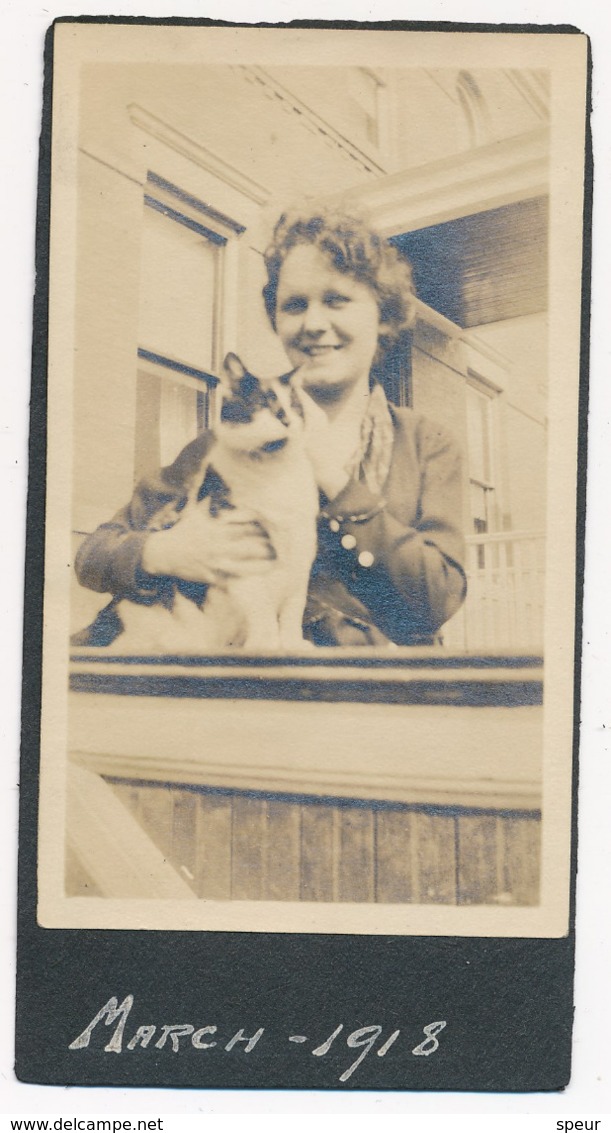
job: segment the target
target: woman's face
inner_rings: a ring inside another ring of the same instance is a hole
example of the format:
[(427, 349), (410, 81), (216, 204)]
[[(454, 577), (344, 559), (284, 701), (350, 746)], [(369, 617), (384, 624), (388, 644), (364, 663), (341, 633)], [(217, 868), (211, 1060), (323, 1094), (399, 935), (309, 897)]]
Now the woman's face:
[(335, 269), (326, 255), (313, 245), (298, 245), (289, 252), (280, 271), (277, 293), (276, 328), (290, 362), (295, 367), (300, 367), (304, 387), (309, 389), (348, 388), (361, 383), (367, 387), (381, 327), (377, 299), (371, 287)]

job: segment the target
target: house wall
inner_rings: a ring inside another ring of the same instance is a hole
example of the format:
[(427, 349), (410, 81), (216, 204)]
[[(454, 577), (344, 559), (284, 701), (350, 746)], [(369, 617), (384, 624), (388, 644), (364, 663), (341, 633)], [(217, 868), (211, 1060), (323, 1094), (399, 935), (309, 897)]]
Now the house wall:
[(76, 330), (74, 380), (73, 478), (75, 486), (73, 522), (76, 529), (87, 531), (110, 516), (129, 498), (133, 485), (133, 474), (136, 398), (136, 362), (139, 279), (139, 236), (143, 206), (140, 186), (82, 153), (79, 157), (78, 256), (76, 279)]
[(465, 399), (466, 369), (465, 352), (460, 342), (444, 334), (431, 325), (419, 322), (415, 330), (412, 352), (412, 392), (414, 409), (442, 425), (452, 433), (465, 457), (463, 461), (463, 478), (464, 482), (463, 501), (464, 505), (463, 524), (466, 530), (469, 524), (468, 497), (468, 464), (466, 457), (468, 447), (466, 405)]
[(546, 408), (547, 404), (547, 317), (545, 312), (475, 328), (474, 333), (478, 339), (502, 353), (509, 361), (505, 387), (499, 406), (500, 426), (499, 464), (502, 499), (502, 527), (507, 530), (528, 531), (544, 531), (546, 516), (547, 468), (546, 442), (547, 438)]
[[(548, 119), (548, 95), (547, 74), (542, 71), (522, 70), (511, 74), (491, 68), (476, 68), (468, 73), (455, 68), (428, 68), (408, 67), (393, 74), (393, 95), (396, 107), (397, 137), (396, 151), (402, 168), (418, 167), (437, 160), (442, 156), (457, 155), (475, 145), (483, 145), (504, 138), (510, 138), (537, 128)], [(425, 105), (426, 115), (419, 112)], [(434, 120), (435, 130), (430, 129)]]

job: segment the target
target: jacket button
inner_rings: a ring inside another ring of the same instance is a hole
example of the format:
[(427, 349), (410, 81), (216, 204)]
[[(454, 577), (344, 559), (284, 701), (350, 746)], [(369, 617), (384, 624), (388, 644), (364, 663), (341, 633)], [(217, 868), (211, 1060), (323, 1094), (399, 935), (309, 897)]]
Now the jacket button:
[(335, 533), (339, 532), (340, 528), (340, 523), (335, 519), (331, 519), (329, 522), (329, 529)]
[(353, 549), (356, 545), (356, 538), (351, 534), (347, 534), (342, 537), (341, 541), (341, 545), (347, 550)]
[(369, 551), (362, 551), (358, 557), (358, 561), (361, 566), (365, 568), (368, 568), (372, 566), (374, 562), (374, 555)]

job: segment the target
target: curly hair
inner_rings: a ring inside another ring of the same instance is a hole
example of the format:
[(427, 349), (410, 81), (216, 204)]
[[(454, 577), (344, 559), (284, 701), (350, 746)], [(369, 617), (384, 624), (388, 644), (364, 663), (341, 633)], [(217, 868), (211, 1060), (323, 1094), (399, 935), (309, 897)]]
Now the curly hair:
[(380, 321), (385, 326), (379, 337), (379, 353), (383, 354), (402, 340), (414, 324), (415, 318), (413, 273), (410, 264), (380, 235), (361, 218), (343, 213), (320, 210), (311, 214), (283, 213), (276, 224), (271, 242), (263, 255), (269, 280), (263, 289), (265, 307), (272, 326), (276, 330), (277, 291), (281, 269), (290, 251), (298, 245), (312, 245), (326, 255), (335, 270), (369, 286), (374, 293), (378, 304)]

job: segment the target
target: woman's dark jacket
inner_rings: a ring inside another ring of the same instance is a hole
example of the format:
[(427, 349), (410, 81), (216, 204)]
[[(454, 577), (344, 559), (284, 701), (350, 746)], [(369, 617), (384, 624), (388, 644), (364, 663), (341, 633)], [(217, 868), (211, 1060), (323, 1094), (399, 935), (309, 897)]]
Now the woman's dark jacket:
[[(459, 608), (466, 594), (462, 529), (463, 484), (459, 451), (451, 435), (435, 423), (409, 409), (390, 407), (395, 434), (390, 471), (381, 495), (372, 492), (362, 480), (352, 480), (334, 501), (321, 500), (318, 552), (313, 568), (304, 625), (304, 634), (319, 645), (396, 643), (402, 645), (433, 642), (438, 630)], [(175, 503), (178, 519), (190, 476), (198, 469), (215, 439), (206, 432), (184, 448), (174, 463), (138, 485), (130, 503), (83, 542), (74, 565), (81, 584), (91, 589), (149, 604), (164, 598), (177, 581), (146, 574), (141, 567), (142, 547), (163, 507), (165, 516)], [(78, 644), (106, 644), (122, 628), (110, 605), (87, 630), (72, 639)], [(181, 590), (200, 602), (205, 598), (205, 586), (179, 583)]]

